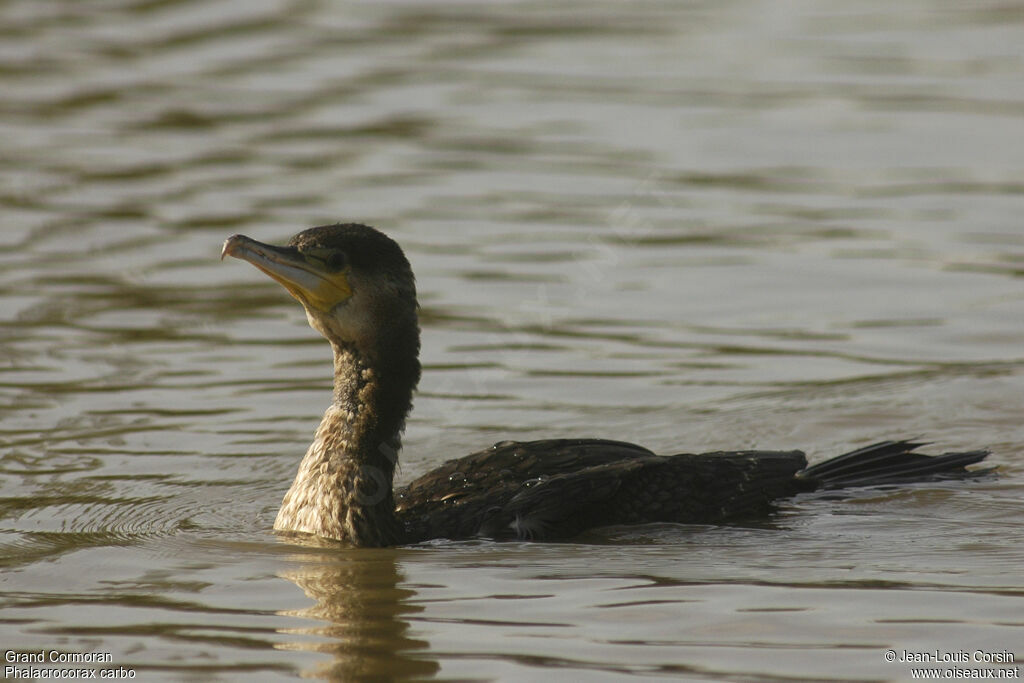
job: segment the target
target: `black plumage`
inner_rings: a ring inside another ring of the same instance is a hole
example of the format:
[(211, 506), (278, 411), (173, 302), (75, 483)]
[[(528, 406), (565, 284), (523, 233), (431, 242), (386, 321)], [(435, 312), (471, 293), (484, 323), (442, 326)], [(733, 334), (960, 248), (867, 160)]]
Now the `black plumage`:
[(489, 449), (448, 462), (396, 492), (399, 517), (411, 538), (474, 537), (549, 539), (568, 538), (590, 528), (618, 524), (669, 522), (700, 524), (730, 523), (762, 518), (774, 511), (774, 502), (800, 493), (823, 489), (902, 483), (974, 475), (964, 467), (985, 459), (987, 450), (931, 456), (911, 452), (920, 444), (904, 441), (878, 443), (808, 468), (802, 451), (743, 451), (661, 456), (631, 443), (593, 439), (500, 442)]

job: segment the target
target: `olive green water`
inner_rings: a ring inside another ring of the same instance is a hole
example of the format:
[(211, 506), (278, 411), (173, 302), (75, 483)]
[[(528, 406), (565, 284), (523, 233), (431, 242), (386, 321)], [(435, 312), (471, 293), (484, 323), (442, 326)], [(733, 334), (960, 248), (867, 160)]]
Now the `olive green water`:
[[(1024, 655), (1024, 10), (997, 2), (441, 3), (9, 0), (0, 10), (0, 649), (9, 652), (103, 653), (138, 680), (459, 679), (909, 680), (912, 664), (886, 661), (886, 652), (1007, 652)], [(924, 437), (938, 450), (989, 446), (999, 477), (793, 501), (761, 528), (651, 527), (607, 530), (564, 544), (442, 542), (393, 550), (349, 550), (283, 541), (270, 531), (275, 510), (330, 395), (330, 351), (285, 292), (244, 263), (217, 261), (222, 239), (237, 232), (276, 242), (307, 226), (341, 220), (376, 224), (403, 244), (418, 275), (424, 330), (424, 371), (399, 476), (407, 481), (436, 463), (509, 437), (598, 436), (632, 440), (664, 452), (745, 448), (803, 448), (815, 460), (883, 438)], [(972, 662), (938, 664), (948, 670), (1008, 665)]]

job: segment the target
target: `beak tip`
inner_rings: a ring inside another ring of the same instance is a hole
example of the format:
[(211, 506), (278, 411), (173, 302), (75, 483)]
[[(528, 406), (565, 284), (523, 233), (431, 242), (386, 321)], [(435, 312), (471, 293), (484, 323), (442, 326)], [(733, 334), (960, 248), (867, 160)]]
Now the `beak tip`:
[(229, 237), (223, 244), (220, 256), (220, 260), (223, 261), (226, 256), (234, 256), (239, 245), (249, 238), (244, 237), (246, 236), (236, 234)]

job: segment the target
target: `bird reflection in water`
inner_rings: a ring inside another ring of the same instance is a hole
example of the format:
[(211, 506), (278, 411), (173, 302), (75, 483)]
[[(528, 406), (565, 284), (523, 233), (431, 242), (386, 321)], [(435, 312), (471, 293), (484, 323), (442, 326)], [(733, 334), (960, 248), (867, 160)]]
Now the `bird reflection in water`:
[(329, 655), (331, 659), (301, 673), (305, 677), (338, 680), (400, 680), (433, 676), (439, 668), (438, 664), (418, 655), (428, 649), (428, 642), (408, 637), (410, 616), (423, 610), (409, 601), (415, 594), (413, 590), (401, 587), (403, 580), (399, 566), (402, 551), (391, 549), (356, 550), (340, 543), (303, 534), (288, 534), (287, 541), (308, 548), (288, 559), (293, 566), (279, 574), (300, 587), (315, 604), (299, 609), (280, 612), (283, 616), (315, 621), (310, 625), (293, 628), (280, 632), (302, 637), (277, 646), (286, 649), (310, 651)]

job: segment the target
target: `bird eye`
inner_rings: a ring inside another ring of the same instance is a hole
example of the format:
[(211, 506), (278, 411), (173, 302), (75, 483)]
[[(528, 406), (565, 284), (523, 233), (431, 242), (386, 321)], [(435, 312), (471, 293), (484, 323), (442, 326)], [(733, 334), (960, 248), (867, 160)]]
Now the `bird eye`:
[(346, 256), (343, 252), (335, 251), (330, 253), (325, 260), (325, 265), (332, 271), (337, 271), (343, 269), (346, 265), (347, 261)]

